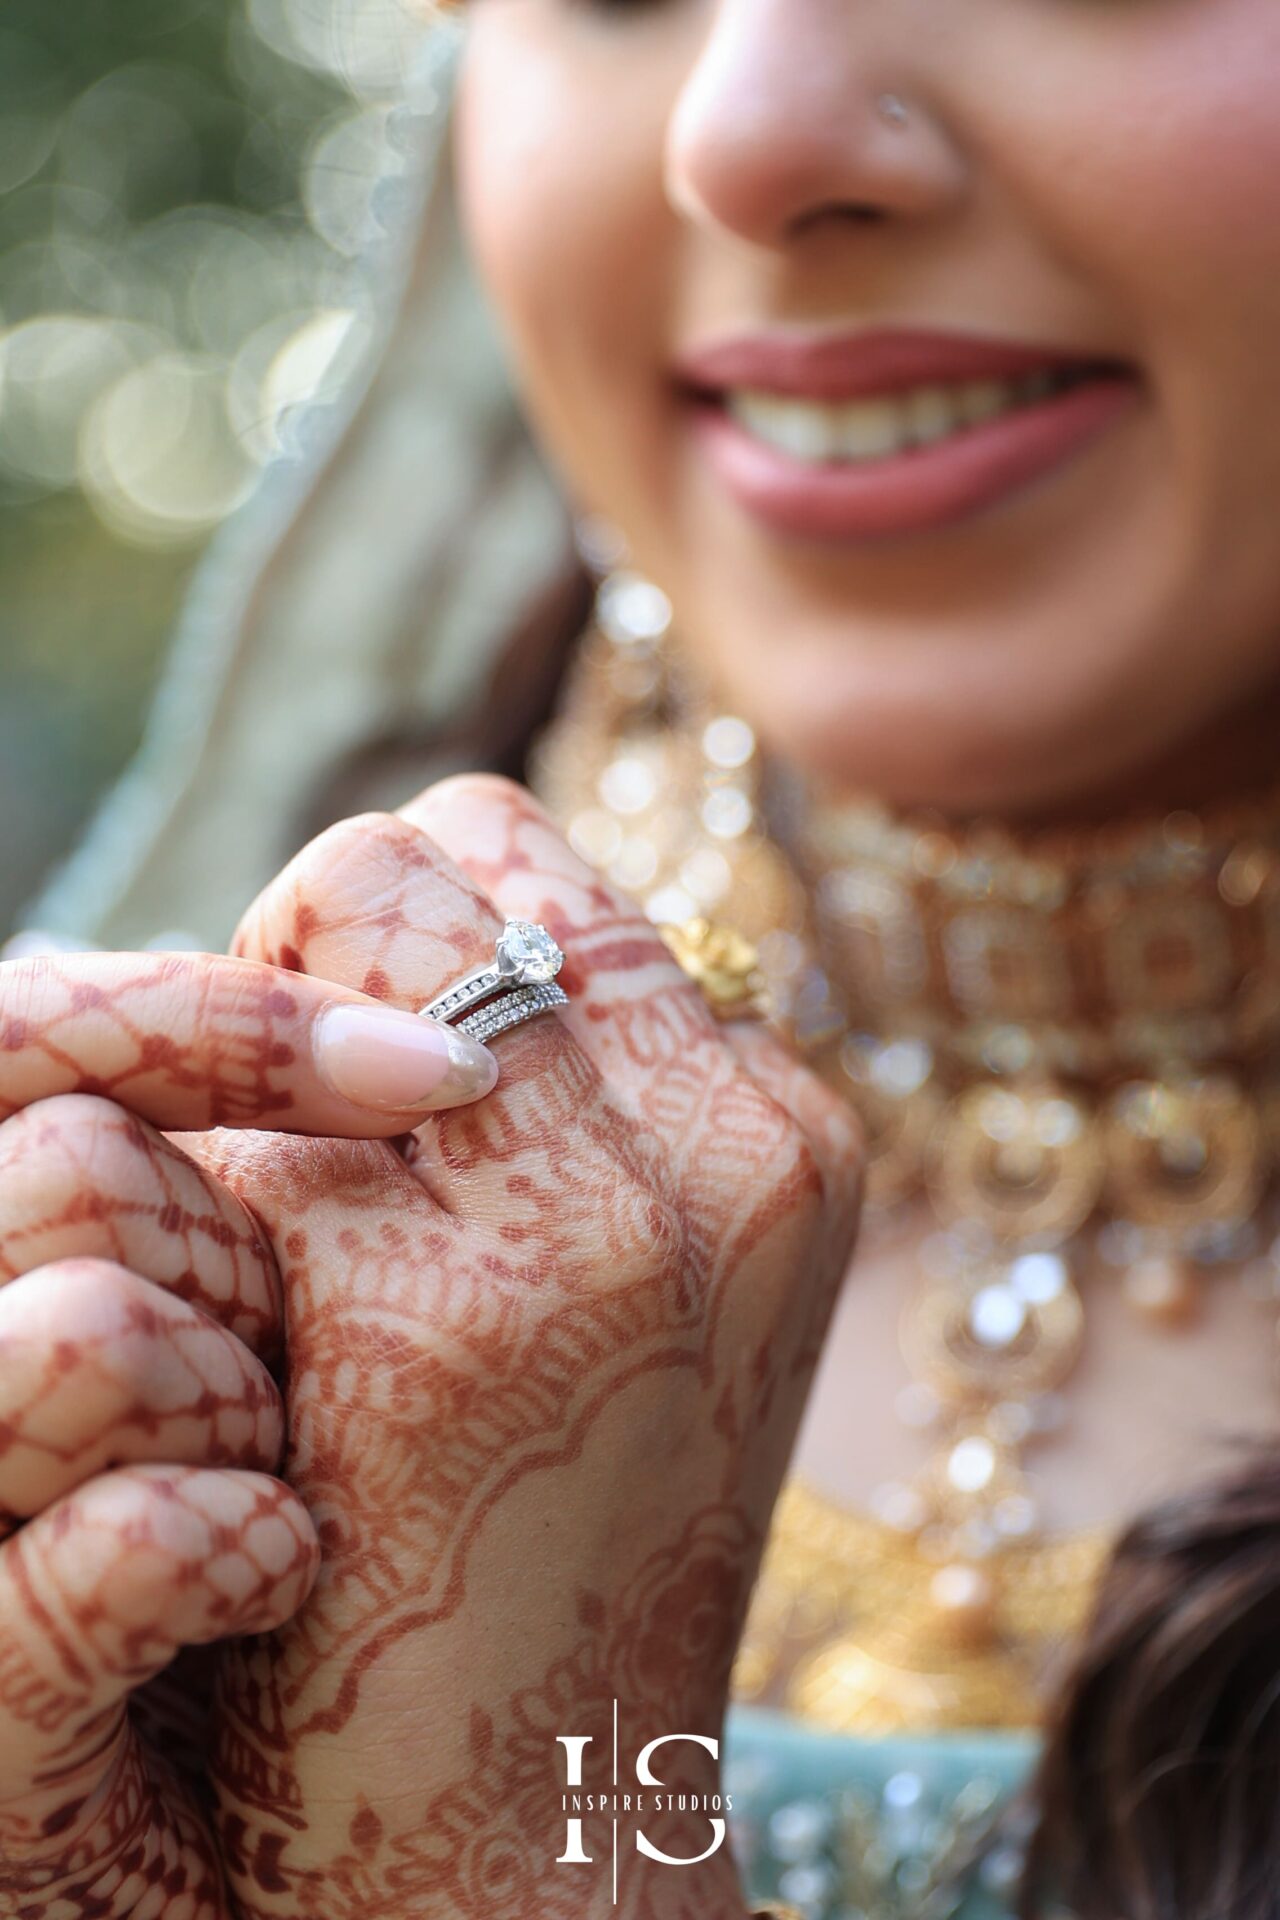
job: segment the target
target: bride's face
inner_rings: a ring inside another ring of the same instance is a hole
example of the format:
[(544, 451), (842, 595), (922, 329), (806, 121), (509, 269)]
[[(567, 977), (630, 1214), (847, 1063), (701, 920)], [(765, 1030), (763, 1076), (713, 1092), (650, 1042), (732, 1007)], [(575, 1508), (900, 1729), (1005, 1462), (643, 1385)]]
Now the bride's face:
[[(1275, 0), (473, 0), (457, 134), (464, 220), (536, 427), (576, 503), (616, 520), (726, 694), (780, 752), (891, 799), (956, 807), (1035, 805), (1120, 780), (1271, 685), (1280, 671), (1280, 7)], [(690, 361), (725, 341), (746, 343), (740, 359)]]

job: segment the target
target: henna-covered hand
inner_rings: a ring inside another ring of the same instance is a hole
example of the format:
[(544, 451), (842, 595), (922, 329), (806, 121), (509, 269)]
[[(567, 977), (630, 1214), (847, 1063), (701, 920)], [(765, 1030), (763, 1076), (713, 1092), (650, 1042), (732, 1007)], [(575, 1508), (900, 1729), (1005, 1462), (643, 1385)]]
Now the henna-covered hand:
[(0, 966), (0, 1912), (34, 1920), (224, 1920), (232, 1911), (198, 1773), (178, 1765), (177, 1731), (208, 1747), (199, 1716), (208, 1675), (170, 1665), (181, 1650), (279, 1625), (309, 1591), (318, 1559), (315, 1532), (298, 1497), (274, 1477), (283, 1444), (283, 1407), (270, 1370), (282, 1350), (279, 1282), (271, 1249), (242, 1204), (155, 1128), (238, 1124), (364, 1136), (402, 1131), (432, 1105), (483, 1091), (492, 1068), (431, 1026), (356, 995), (250, 961), (202, 956), (88, 954)]
[(0, 963), (0, 1120), (54, 1095), (80, 1091), (104, 1098), (161, 1127), (180, 1129), (250, 1126), (349, 1138), (395, 1135), (428, 1111), (473, 1100), (489, 1090), (497, 1076), (486, 1050), (433, 1022), (417, 1021), (358, 992), (340, 991), (286, 969), (302, 966), (298, 954), (285, 946), (276, 967), (242, 959), (206, 955), (73, 953)]
[[(287, 1475), (317, 1524), (323, 1555), (315, 1590), (296, 1618), (224, 1660), (214, 1778), (229, 1881), (244, 1920), (566, 1920), (617, 1911), (632, 1920), (741, 1920), (736, 1878), (723, 1847), (699, 1867), (667, 1867), (635, 1851), (637, 1821), (622, 1818), (617, 1908), (612, 1903), (610, 1821), (584, 1820), (589, 1865), (565, 1863), (564, 1736), (590, 1736), (583, 1790), (610, 1786), (614, 1700), (620, 1703), (622, 1787), (636, 1789), (633, 1755), (660, 1734), (718, 1735), (733, 1652), (762, 1543), (854, 1226), (859, 1152), (848, 1113), (761, 1032), (717, 1027), (644, 918), (579, 862), (526, 794), (503, 781), (464, 777), (431, 790), (402, 817), (371, 816), (331, 830), (296, 860), (244, 921), (238, 950), (414, 1008), (490, 952), (503, 912), (545, 922), (564, 948), (571, 1007), (502, 1036), (500, 1086), (483, 1104), (430, 1120), (401, 1142), (320, 1143), (224, 1132), (186, 1143), (253, 1213), (281, 1264), (287, 1341)], [(671, 1856), (702, 1854), (712, 1831), (702, 1813), (645, 1813), (647, 1842)], [(658, 1757), (668, 1787), (712, 1793), (717, 1770), (703, 1747), (681, 1743)]]

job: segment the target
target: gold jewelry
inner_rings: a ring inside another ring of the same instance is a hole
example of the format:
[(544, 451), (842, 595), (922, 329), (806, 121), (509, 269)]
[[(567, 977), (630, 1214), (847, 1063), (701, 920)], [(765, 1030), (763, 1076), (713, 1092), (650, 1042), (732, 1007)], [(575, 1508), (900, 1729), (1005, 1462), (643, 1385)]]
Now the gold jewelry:
[[(1020, 1722), (1033, 1718), (1036, 1679), (1050, 1641), (1082, 1617), (1101, 1556), (1098, 1542), (1043, 1542), (1025, 1455), (1063, 1417), (1060, 1396), (1080, 1349), (1088, 1287), (1111, 1283), (1153, 1324), (1175, 1323), (1193, 1310), (1201, 1271), (1239, 1262), (1270, 1307), (1280, 1295), (1280, 1239), (1268, 1256), (1262, 1227), (1280, 1135), (1280, 790), (1199, 816), (1180, 812), (1085, 833), (1018, 834), (986, 824), (961, 832), (938, 817), (899, 818), (874, 801), (829, 803), (762, 754), (745, 720), (717, 708), (671, 640), (671, 605), (654, 585), (621, 567), (604, 577), (561, 711), (535, 755), (533, 779), (577, 850), (641, 900), (654, 921), (683, 928), (672, 949), (715, 1000), (728, 979), (769, 1000), (776, 1022), (820, 1073), (857, 1105), (870, 1137), (872, 1210), (886, 1221), (904, 1201), (927, 1202), (935, 1223), (918, 1248), (919, 1283), (902, 1311), (901, 1342), (915, 1377), (902, 1416), (932, 1433), (932, 1456), (913, 1482), (878, 1489), (873, 1518), (843, 1517), (794, 1485), (781, 1502), (735, 1682), (748, 1697), (778, 1683), (782, 1633), (807, 1649), (786, 1696), (801, 1712), (848, 1728)], [(801, 1579), (830, 1602), (819, 1641), (806, 1642)], [(816, 1567), (806, 1528), (836, 1557)]]
[(733, 1672), (734, 1697), (750, 1701), (767, 1696), (811, 1723), (842, 1732), (893, 1733), (940, 1727), (1024, 1726), (1034, 1719), (1041, 1678), (1065, 1638), (1079, 1629), (1109, 1545), (1101, 1534), (1010, 1544), (1003, 1553), (975, 1561), (950, 1560), (909, 1532), (866, 1515), (848, 1513), (807, 1484), (791, 1479), (777, 1502), (760, 1577)]
[(657, 930), (687, 976), (700, 987), (712, 1012), (720, 1019), (765, 1017), (769, 1010), (757, 950), (736, 931), (699, 916), (678, 925), (661, 923)]

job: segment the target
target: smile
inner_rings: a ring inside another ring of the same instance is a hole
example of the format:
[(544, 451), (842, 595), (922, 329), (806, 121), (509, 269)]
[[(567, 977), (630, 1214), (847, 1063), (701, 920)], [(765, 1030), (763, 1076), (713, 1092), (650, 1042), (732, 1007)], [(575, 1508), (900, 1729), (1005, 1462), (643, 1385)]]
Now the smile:
[(829, 540), (873, 540), (942, 529), (1010, 498), (1064, 467), (1131, 409), (1141, 387), (1134, 367), (1063, 352), (954, 335), (907, 333), (856, 334), (842, 340), (760, 336), (710, 349), (684, 363), (680, 370), (690, 426), (713, 475), (739, 506), (772, 531)]
[(923, 385), (897, 395), (843, 403), (808, 401), (747, 389), (727, 392), (722, 403), (729, 414), (750, 436), (804, 464), (865, 463), (935, 444), (1062, 392), (1081, 382), (1078, 373), (1043, 371), (1015, 381), (986, 380), (949, 386)]

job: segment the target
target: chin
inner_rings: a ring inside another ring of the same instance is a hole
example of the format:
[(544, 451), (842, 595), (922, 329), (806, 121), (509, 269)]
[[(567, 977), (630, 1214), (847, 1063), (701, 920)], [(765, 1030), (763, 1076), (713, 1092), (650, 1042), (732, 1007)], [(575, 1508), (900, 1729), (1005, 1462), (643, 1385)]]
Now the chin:
[(1097, 723), (1070, 724), (1059, 709), (1036, 724), (1033, 704), (1002, 703), (1002, 711), (966, 712), (963, 703), (889, 703), (869, 689), (863, 697), (801, 705), (775, 699), (760, 702), (758, 730), (769, 749), (831, 790), (875, 795), (898, 809), (927, 809), (958, 816), (1034, 814), (1101, 787), (1122, 772), (1129, 756), (1121, 743), (1105, 741)]
[[(877, 613), (772, 601), (762, 613), (737, 595), (732, 617), (687, 628), (690, 649), (701, 653), (773, 754), (830, 787), (881, 797), (888, 805), (957, 814), (1033, 815), (1127, 791), (1142, 767), (1161, 763), (1179, 741), (1204, 727), (1195, 685), (1204, 667), (1161, 639), (1173, 622), (1142, 610), (1123, 622), (1091, 606), (1018, 609), (993, 605), (989, 616), (890, 621)], [(726, 631), (735, 637), (732, 652), (722, 644)]]

